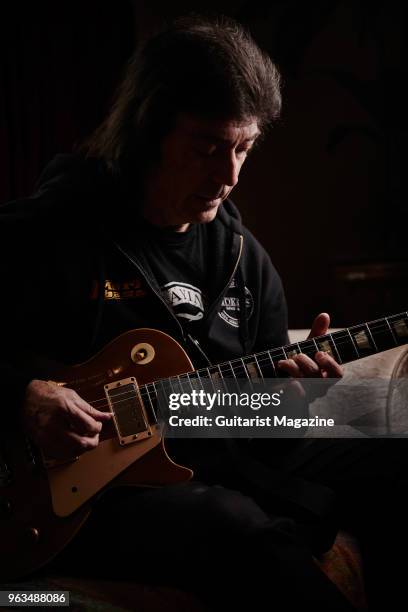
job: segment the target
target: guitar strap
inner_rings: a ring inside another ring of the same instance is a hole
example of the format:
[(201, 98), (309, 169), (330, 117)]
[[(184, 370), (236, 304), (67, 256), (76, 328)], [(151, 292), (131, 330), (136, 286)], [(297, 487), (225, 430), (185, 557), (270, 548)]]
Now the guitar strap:
[(237, 269), (237, 280), (239, 292), (239, 330), (241, 341), (245, 355), (249, 353), (249, 337), (248, 322), (246, 308), (245, 280), (244, 277), (242, 267), (239, 265)]

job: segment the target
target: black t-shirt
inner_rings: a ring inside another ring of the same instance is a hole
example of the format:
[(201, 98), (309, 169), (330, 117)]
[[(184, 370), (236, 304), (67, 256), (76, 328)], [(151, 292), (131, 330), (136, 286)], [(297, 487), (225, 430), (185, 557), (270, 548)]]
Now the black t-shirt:
[(207, 242), (206, 225), (191, 225), (186, 232), (177, 232), (170, 230), (163, 230), (150, 226), (148, 230), (146, 240), (148, 248), (144, 252), (145, 263), (160, 288), (162, 296), (166, 302), (170, 306), (182, 325), (188, 328), (198, 323), (203, 319), (207, 305)]
[[(143, 227), (143, 248), (136, 249), (143, 268), (184, 328), (193, 335), (201, 325), (207, 306), (207, 231), (205, 225), (193, 225), (185, 232), (176, 232), (172, 230), (162, 230), (144, 222)], [(157, 328), (161, 328), (160, 322), (156, 322), (157, 300), (135, 266), (116, 248), (105, 254), (105, 284), (103, 290), (104, 305), (102, 319), (97, 340), (98, 350), (122, 333), (130, 329), (142, 326)], [(134, 251), (131, 240), (125, 244), (129, 252)], [(96, 287), (93, 296), (96, 301), (97, 293)]]

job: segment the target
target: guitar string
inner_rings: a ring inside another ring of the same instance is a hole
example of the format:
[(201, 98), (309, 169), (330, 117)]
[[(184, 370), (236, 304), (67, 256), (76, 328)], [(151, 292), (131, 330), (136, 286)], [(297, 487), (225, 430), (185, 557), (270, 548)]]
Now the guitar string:
[[(265, 361), (270, 367), (272, 361), (271, 356), (276, 357), (282, 356), (285, 357), (285, 351), (282, 349), (286, 348), (287, 349), (294, 346), (300, 343), (293, 343), (280, 348), (274, 349), (270, 351), (265, 351), (256, 354), (262, 365), (265, 365)], [(236, 358), (228, 362), (224, 362), (215, 366), (210, 366), (218, 368), (227, 367), (233, 370), (232, 366), (236, 363), (235, 368), (242, 368), (245, 372), (247, 379), (248, 375), (245, 366), (244, 359), (252, 359), (252, 356), (246, 356), (242, 358)], [(171, 378), (175, 381), (183, 376), (186, 377), (187, 381), (191, 383), (191, 376), (196, 374), (199, 376), (198, 372), (206, 370), (208, 368), (199, 368), (201, 369), (190, 373), (185, 373), (164, 379), (160, 379), (153, 382), (156, 384), (172, 379)], [(350, 328), (344, 330), (340, 330), (337, 332), (333, 332), (333, 334), (328, 334), (314, 338), (308, 339), (305, 341), (301, 341), (301, 344), (308, 342), (312, 342), (317, 341), (321, 338), (327, 338), (335, 334), (345, 334), (345, 338), (348, 334)], [(385, 332), (389, 335), (391, 332), (387, 324), (381, 330), (381, 326), (377, 326), (376, 331)], [(333, 342), (334, 346), (340, 346), (345, 344), (350, 345), (350, 341), (345, 342), (341, 342), (340, 338), (335, 340), (337, 341)], [(140, 392), (150, 393), (146, 387), (154, 383), (147, 383), (139, 388)], [(102, 398), (97, 400), (93, 400), (90, 404), (96, 403), (104, 401), (106, 402), (106, 398)], [(352, 328), (365, 327), (365, 323), (357, 326), (353, 326)], [(311, 351), (303, 351), (302, 350), (303, 354), (307, 354)], [(272, 355), (268, 355), (268, 353), (275, 353)], [(313, 354), (315, 352), (314, 350), (310, 352)], [(233, 373), (236, 378), (235, 371)], [(263, 354), (266, 357), (262, 357)], [(354, 346), (355, 350), (357, 348)], [(393, 333), (392, 335), (394, 340)]]
[[(313, 338), (308, 339), (297, 342), (267, 351), (256, 353), (256, 358), (261, 367), (265, 365), (272, 366), (275, 370), (275, 366), (271, 357), (277, 358), (280, 356), (285, 357), (286, 353), (291, 351), (286, 349), (308, 342), (314, 344), (323, 339), (330, 341), (334, 335), (343, 334), (343, 338), (349, 338), (349, 334), (350, 330), (360, 328), (364, 333), (366, 324), (360, 324), (355, 326)], [(222, 369), (224, 366), (230, 369), (237, 368), (242, 368), (247, 379), (248, 377), (245, 365), (244, 359), (251, 359), (251, 363), (255, 363), (252, 359), (255, 355), (236, 358), (232, 360), (218, 364), (209, 368), (202, 368), (190, 373), (184, 373), (163, 379), (159, 379), (138, 387), (140, 393), (150, 394), (147, 385), (158, 384), (171, 379), (175, 381), (184, 375), (189, 382), (191, 376), (202, 371), (209, 370), (212, 368)], [(379, 334), (383, 333), (395, 339), (388, 325), (381, 322), (384, 320), (377, 320), (382, 323), (374, 328), (371, 321), (371, 330)], [(349, 339), (342, 341), (341, 338), (336, 338), (333, 342), (334, 347), (340, 347), (344, 345), (353, 346), (354, 349), (364, 351), (361, 347), (357, 348), (354, 343), (358, 344), (354, 336), (354, 342)], [(98, 408), (104, 408), (109, 406), (106, 402), (106, 397), (87, 402), (91, 405), (105, 401), (105, 404)], [(312, 354), (318, 351), (313, 350), (311, 351), (302, 351), (302, 354)], [(402, 318), (397, 321), (392, 323), (402, 322)], [(262, 371), (261, 375), (263, 379)]]

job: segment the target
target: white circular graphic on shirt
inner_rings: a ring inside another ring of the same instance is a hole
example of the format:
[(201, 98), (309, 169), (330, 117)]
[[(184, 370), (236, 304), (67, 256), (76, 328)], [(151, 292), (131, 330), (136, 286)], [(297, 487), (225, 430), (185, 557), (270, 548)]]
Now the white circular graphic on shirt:
[[(236, 328), (239, 328), (240, 298), (240, 291), (234, 279), (233, 279), (222, 301), (218, 315), (223, 320), (228, 324)], [(254, 307), (254, 303), (253, 296), (249, 290), (245, 285), (245, 296), (246, 316), (248, 320), (252, 315)]]
[(175, 281), (166, 284), (161, 288), (162, 296), (172, 309), (177, 317), (193, 321), (201, 320), (204, 315), (204, 308), (202, 292), (197, 288), (189, 284)]

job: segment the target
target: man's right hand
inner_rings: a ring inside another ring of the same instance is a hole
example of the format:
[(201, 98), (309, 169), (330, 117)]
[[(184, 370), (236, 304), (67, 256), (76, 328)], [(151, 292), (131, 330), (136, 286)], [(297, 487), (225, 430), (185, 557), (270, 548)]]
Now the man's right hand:
[(86, 451), (97, 447), (103, 423), (110, 421), (112, 415), (108, 412), (102, 412), (94, 408), (80, 397), (74, 390), (41, 380), (32, 380), (27, 387), (23, 407), (23, 423), (32, 440), (38, 445), (48, 458), (63, 459), (78, 455)]

